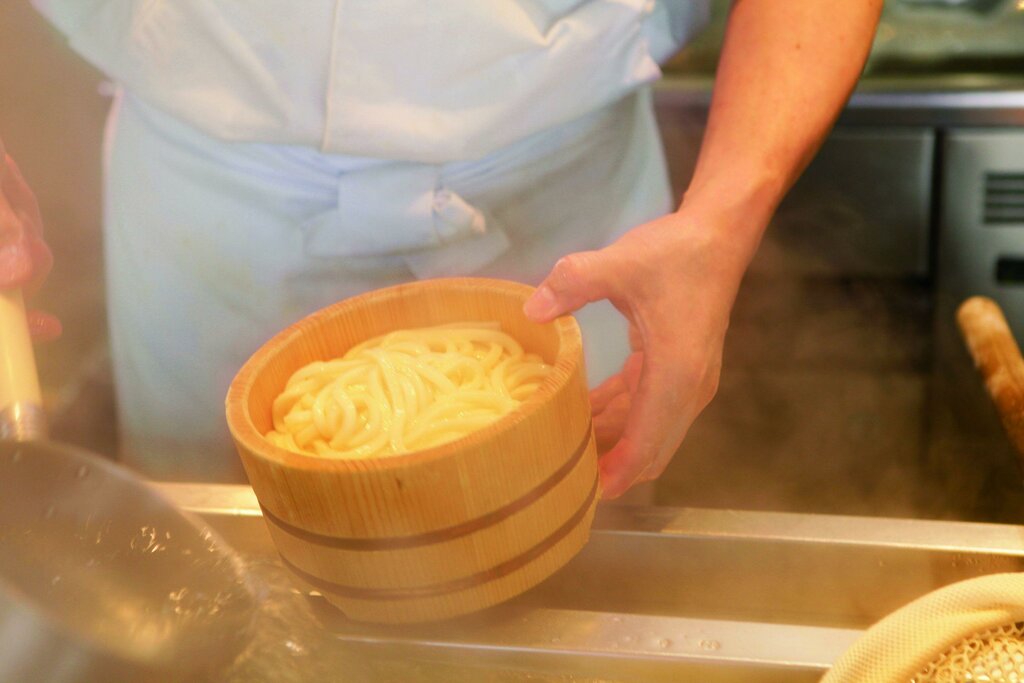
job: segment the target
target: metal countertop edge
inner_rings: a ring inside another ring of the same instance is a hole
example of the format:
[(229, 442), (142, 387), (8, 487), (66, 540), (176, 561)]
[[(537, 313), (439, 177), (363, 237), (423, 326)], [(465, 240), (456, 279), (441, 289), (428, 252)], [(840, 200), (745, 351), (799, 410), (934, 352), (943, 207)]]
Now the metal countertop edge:
[[(703, 664), (731, 667), (773, 667), (819, 672), (827, 671), (834, 662), (863, 632), (858, 630), (748, 622), (726, 622), (679, 617), (624, 616), (615, 625), (622, 628), (611, 638), (596, 642), (575, 642), (567, 638), (555, 643), (541, 643), (524, 638), (512, 639), (503, 631), (500, 638), (488, 639), (486, 630), (480, 630), (478, 639), (448, 640), (441, 638), (403, 637), (399, 635), (363, 630), (333, 630), (338, 641), (385, 647), (398, 645), (437, 648), (460, 652), (548, 656), (572, 656), (655, 661), (666, 664)], [(672, 632), (679, 629), (699, 633), (663, 647), (643, 643), (636, 637), (628, 644), (620, 646), (622, 635), (655, 630)], [(595, 621), (621, 617), (600, 612), (563, 616), (557, 613), (565, 610), (537, 610), (549, 613), (560, 622), (581, 629), (592, 627)], [(701, 642), (715, 642), (718, 649), (704, 650)]]
[[(964, 77), (959, 79), (872, 78), (866, 77), (854, 92), (839, 118), (838, 125), (960, 127), (1015, 127), (1024, 125), (1024, 81)], [(705, 113), (710, 103), (713, 80), (705, 76), (686, 76), (670, 73), (654, 85), (655, 100), (662, 111), (675, 109)]]
[[(689, 508), (613, 506), (599, 506), (592, 530), (597, 534), (653, 535), (663, 539), (688, 538), (735, 541), (813, 543), (824, 545), (858, 545), (893, 548), (914, 548), (967, 553), (989, 553), (1024, 557), (1024, 526), (986, 523), (796, 513)], [(203, 516), (261, 517), (259, 506), (250, 486), (237, 485), (153, 482), (153, 486), (167, 498), (184, 509)]]
[[(340, 641), (370, 645), (407, 645), (499, 655), (505, 653), (540, 656), (573, 656), (631, 660), (641, 659), (666, 663), (695, 663), (738, 666), (780, 667), (824, 672), (862, 634), (863, 630), (786, 624), (592, 612), (556, 609), (536, 609), (530, 613), (531, 621), (522, 626), (516, 619), (473, 631), (474, 637), (446, 638), (441, 634), (430, 639), (418, 631), (406, 635), (399, 631), (353, 624), (334, 625), (333, 633)], [(539, 634), (562, 633), (562, 637), (554, 641)]]

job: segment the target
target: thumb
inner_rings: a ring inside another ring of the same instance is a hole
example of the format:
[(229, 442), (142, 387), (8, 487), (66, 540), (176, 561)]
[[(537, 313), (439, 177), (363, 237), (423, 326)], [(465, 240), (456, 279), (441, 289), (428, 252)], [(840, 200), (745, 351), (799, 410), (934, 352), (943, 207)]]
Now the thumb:
[(528, 318), (536, 322), (547, 322), (561, 315), (573, 312), (588, 303), (608, 298), (612, 279), (609, 259), (604, 251), (588, 251), (570, 254), (558, 260), (552, 270), (524, 305), (524, 312)]

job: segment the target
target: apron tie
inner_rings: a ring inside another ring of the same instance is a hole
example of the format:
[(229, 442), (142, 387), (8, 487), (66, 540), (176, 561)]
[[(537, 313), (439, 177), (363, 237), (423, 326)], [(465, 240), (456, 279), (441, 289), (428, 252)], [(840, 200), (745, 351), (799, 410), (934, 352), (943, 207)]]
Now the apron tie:
[(443, 186), (440, 166), (419, 164), (385, 164), (342, 174), (337, 180), (337, 205), (313, 216), (301, 225), (305, 254), (315, 258), (338, 258), (400, 256), (418, 278), (463, 274), (482, 268), (509, 248), (506, 232), (496, 222), (451, 189)]

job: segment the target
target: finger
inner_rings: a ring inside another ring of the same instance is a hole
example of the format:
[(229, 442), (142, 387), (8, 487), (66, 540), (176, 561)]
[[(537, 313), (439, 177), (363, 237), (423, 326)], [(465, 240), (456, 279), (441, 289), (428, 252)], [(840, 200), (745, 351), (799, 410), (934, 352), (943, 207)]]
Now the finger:
[(644, 366), (644, 356), (643, 352), (634, 352), (628, 357), (621, 373), (628, 389), (632, 393), (637, 393)]
[(32, 255), (29, 248), (29, 241), (26, 237), (22, 221), (16, 216), (8, 202), (5, 194), (0, 194), (0, 288), (5, 288), (24, 285), (31, 279), (33, 270)]
[(596, 416), (602, 412), (612, 400), (622, 393), (627, 391), (628, 387), (626, 381), (622, 372), (618, 372), (607, 379), (589, 393), (589, 397), (591, 408), (591, 413)]
[(717, 365), (698, 374), (688, 376), (689, 380), (680, 384), (685, 390), (685, 405), (680, 411), (675, 430), (668, 432), (667, 437), (661, 444), (656, 456), (642, 473), (638, 481), (651, 481), (661, 476), (668, 466), (686, 437), (691, 426), (711, 401), (717, 392), (720, 369)]
[(593, 425), (596, 445), (599, 453), (604, 453), (613, 447), (622, 437), (631, 406), (631, 398), (629, 394), (624, 392), (613, 399), (602, 413), (593, 418)]
[(602, 498), (608, 500), (614, 500), (626, 492), (638, 479), (642, 470), (646, 467), (646, 463), (631, 466), (631, 461), (635, 456), (631, 453), (635, 450), (632, 445), (627, 443), (623, 434), (616, 442), (612, 448), (599, 458), (598, 462), (602, 493)]
[(23, 286), (31, 280), (33, 268), (32, 258), (23, 241), (19, 240), (12, 243), (0, 244), (0, 288), (7, 288)]
[(635, 352), (639, 352), (643, 350), (643, 340), (642, 335), (639, 329), (636, 325), (630, 324), (629, 327), (629, 341), (631, 350)]
[(26, 239), (15, 237), (13, 241), (6, 243), (2, 241), (4, 235), (0, 234), (0, 288), (24, 287), (28, 294), (35, 293), (52, 269), (53, 257), (49, 247), (41, 240), (34, 238)]
[(5, 157), (5, 171), (0, 184), (12, 210), (25, 223), (29, 233), (42, 237), (42, 219), (37, 199), (13, 158)]
[(570, 254), (560, 259), (524, 306), (524, 313), (534, 322), (546, 322), (564, 314), (570, 313), (588, 303), (608, 298), (611, 294), (614, 277), (614, 264), (605, 251), (589, 251)]
[(28, 294), (32, 294), (38, 290), (52, 269), (53, 263), (53, 258), (52, 253), (48, 245), (42, 240), (36, 237), (32, 237), (29, 241), (28, 246), (28, 250), (30, 257), (32, 270), (30, 279), (25, 288)]
[(678, 364), (672, 361), (662, 362), (647, 351), (637, 391), (634, 396), (621, 439), (601, 460), (602, 485), (605, 497), (612, 498), (619, 496), (640, 480), (652, 463), (661, 461), (663, 457), (671, 458), (694, 417), (688, 403), (694, 385), (679, 378)]
[(34, 310), (27, 313), (27, 322), (29, 331), (33, 340), (37, 342), (46, 342), (51, 341), (59, 337), (62, 333), (62, 325), (59, 320), (51, 314), (40, 311)]
[(602, 411), (608, 402), (624, 391), (635, 393), (637, 389), (643, 365), (643, 352), (634, 352), (627, 358), (622, 370), (609, 378), (590, 392), (591, 413), (596, 415)]
[(4, 171), (0, 177), (0, 265), (0, 287), (24, 286), (29, 293), (37, 289), (51, 270), (53, 259), (50, 249), (42, 239), (41, 217), (36, 199), (13, 159), (5, 156), (0, 167)]
[(641, 473), (639, 477), (633, 482), (633, 485), (658, 479), (665, 471), (686, 438), (690, 427), (698, 414), (694, 414), (692, 418), (687, 419), (683, 431), (671, 442), (665, 445)]

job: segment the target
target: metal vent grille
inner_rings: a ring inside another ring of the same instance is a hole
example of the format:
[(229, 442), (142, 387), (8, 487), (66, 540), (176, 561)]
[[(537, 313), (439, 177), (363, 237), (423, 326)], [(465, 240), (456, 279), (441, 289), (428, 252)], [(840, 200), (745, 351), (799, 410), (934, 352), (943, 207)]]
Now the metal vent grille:
[(999, 225), (1004, 224), (1024, 224), (1024, 172), (1018, 173), (986, 173), (985, 178), (984, 203), (983, 212), (985, 224)]

